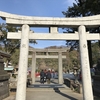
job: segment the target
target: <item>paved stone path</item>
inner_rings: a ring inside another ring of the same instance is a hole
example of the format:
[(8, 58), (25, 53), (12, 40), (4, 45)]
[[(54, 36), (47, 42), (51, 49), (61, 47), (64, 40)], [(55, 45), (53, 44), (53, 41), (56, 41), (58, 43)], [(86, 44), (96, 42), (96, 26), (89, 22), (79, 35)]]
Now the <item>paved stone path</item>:
[[(65, 85), (63, 84), (57, 84), (57, 80), (56, 79), (51, 82), (49, 86), (47, 83), (43, 84), (40, 84), (39, 79), (38, 77), (34, 85), (32, 85), (27, 88), (26, 95), (26, 100), (83, 100), (82, 95), (83, 94), (76, 93), (74, 92), (69, 88)], [(9, 97), (8, 97), (2, 100), (15, 100), (16, 92), (11, 92)], [(93, 99), (96, 100), (100, 100), (100, 97), (99, 99), (97, 98)]]
[[(46, 84), (40, 84), (39, 79), (38, 77), (34, 85), (30, 85), (27, 89), (26, 94), (26, 100), (82, 100), (82, 94), (79, 94), (74, 92), (69, 88), (65, 86), (67, 85), (61, 84), (57, 84), (57, 79), (53, 80), (52, 81), (50, 84), (44, 83)], [(16, 92), (12, 92), (11, 91), (10, 96), (3, 100), (15, 100), (15, 98)]]
[[(82, 100), (82, 94), (79, 94), (72, 91), (67, 87), (66, 86), (64, 87), (65, 86), (61, 87), (63, 86), (59, 87), (55, 87), (54, 85), (48, 85), (48, 88), (47, 85), (37, 85), (37, 87), (31, 88), (27, 88), (26, 96), (26, 100)], [(3, 100), (15, 100), (15, 94), (17, 93), (12, 92), (10, 97), (9, 97)]]

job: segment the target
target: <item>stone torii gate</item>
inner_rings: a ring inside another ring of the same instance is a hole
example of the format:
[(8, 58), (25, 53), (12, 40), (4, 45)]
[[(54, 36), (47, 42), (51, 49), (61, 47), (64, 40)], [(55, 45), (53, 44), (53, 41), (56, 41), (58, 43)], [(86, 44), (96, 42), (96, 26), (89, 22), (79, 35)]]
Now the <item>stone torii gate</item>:
[[(90, 69), (88, 53), (87, 44), (87, 40), (100, 40), (100, 34), (98, 33), (92, 33), (86, 32), (86, 28), (89, 27), (91, 27), (100, 26), (100, 15), (92, 16), (88, 17), (72, 18), (59, 18), (41, 17), (23, 16), (19, 15), (11, 14), (0, 11), (0, 17), (6, 20), (6, 23), (9, 24), (18, 26), (22, 26), (22, 32), (8, 32), (8, 39), (21, 39), (20, 56), (19, 63), (19, 67), (18, 78), (17, 87), (16, 100), (25, 100), (26, 98), (26, 78), (28, 59), (29, 39), (40, 40), (79, 40), (80, 51), (81, 61), (82, 72), (83, 88), (83, 99), (86, 100), (93, 100), (92, 86), (91, 83)], [(30, 27), (48, 27), (50, 28), (50, 32), (49, 34), (39, 33), (34, 33), (30, 32)], [(60, 27), (74, 27), (78, 29), (78, 32), (66, 34), (59, 34), (58, 30), (56, 30)]]
[[(30, 47), (29, 51), (33, 52), (33, 54), (28, 56), (28, 58), (32, 58), (32, 71), (31, 76), (32, 80), (32, 84), (34, 84), (35, 80), (35, 72), (36, 68), (35, 70), (36, 64), (36, 58), (58, 58), (58, 75), (59, 73), (58, 82), (59, 84), (63, 84), (63, 80), (62, 71), (62, 58), (66, 58), (66, 54), (65, 56), (61, 54), (64, 53), (62, 52), (66, 53), (68, 49), (69, 48), (65, 49), (66, 48), (62, 49), (64, 48), (60, 49), (31, 49)], [(50, 54), (47, 54), (51, 52), (54, 52), (52, 53), (57, 52), (57, 55), (48, 55)], [(46, 54), (47, 55), (41, 55), (36, 53), (40, 52), (38, 53), (43, 52), (47, 53)]]

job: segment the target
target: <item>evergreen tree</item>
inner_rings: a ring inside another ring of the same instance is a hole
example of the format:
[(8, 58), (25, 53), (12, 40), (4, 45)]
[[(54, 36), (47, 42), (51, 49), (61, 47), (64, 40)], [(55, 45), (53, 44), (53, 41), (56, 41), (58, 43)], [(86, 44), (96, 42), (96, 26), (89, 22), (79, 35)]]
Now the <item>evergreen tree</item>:
[[(7, 39), (7, 32), (16, 32), (21, 31), (21, 27), (16, 27), (8, 25), (4, 23), (0, 24), (0, 33), (2, 33), (2, 35), (0, 39), (0, 48), (1, 50), (6, 52), (10, 54), (11, 54), (11, 58), (9, 59), (4, 59), (7, 60), (8, 64), (10, 62), (12, 62), (13, 66), (14, 65), (18, 64), (19, 59), (19, 55), (20, 49), (19, 51), (20, 45), (20, 40), (16, 39), (18, 40), (14, 39)], [(31, 40), (28, 42), (33, 43), (35, 43), (33, 44), (37, 43), (35, 40)]]
[[(90, 16), (98, 14), (100, 14), (100, 9), (99, 4), (100, 6), (100, 0), (75, 0), (76, 2), (77, 3), (73, 3), (73, 6), (68, 8), (68, 10), (66, 11), (61, 12), (63, 13), (65, 17), (79, 17)], [(75, 49), (73, 48), (78, 48), (78, 41), (72, 41), (74, 40), (68, 41), (66, 39), (66, 44), (71, 46), (71, 50)], [(89, 55), (90, 67), (92, 67), (92, 56), (91, 45), (91, 41), (88, 41), (88, 47)], [(94, 33), (96, 33), (100, 32), (100, 28), (98, 27), (94, 28), (89, 28), (91, 29), (87, 28), (86, 30), (92, 33), (96, 32)], [(74, 28), (66, 28), (66, 31), (63, 33), (73, 33), (78, 30)]]

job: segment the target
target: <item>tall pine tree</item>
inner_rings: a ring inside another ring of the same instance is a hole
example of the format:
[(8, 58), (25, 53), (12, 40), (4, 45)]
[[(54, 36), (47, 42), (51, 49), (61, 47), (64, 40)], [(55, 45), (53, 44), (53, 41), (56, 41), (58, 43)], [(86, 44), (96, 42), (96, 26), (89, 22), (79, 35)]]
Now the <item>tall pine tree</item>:
[[(100, 14), (100, 9), (99, 4), (100, 6), (100, 0), (74, 0), (77, 2), (72, 4), (74, 5), (72, 7), (68, 7), (68, 10), (66, 11), (61, 12), (63, 13), (65, 17), (78, 17), (91, 16), (95, 15)], [(71, 46), (71, 50), (75, 49), (73, 48), (78, 48), (78, 41), (72, 41), (74, 40), (68, 41), (66, 39), (66, 45), (70, 45)], [(89, 57), (90, 67), (92, 67), (93, 66), (92, 61), (92, 54), (91, 45), (91, 41), (88, 41), (88, 45)], [(92, 33), (96, 32), (94, 33), (96, 33), (100, 32), (100, 28), (98, 27), (94, 28), (89, 28), (91, 29), (87, 28), (86, 30)], [(71, 33), (77, 31), (77, 29), (70, 28), (66, 28), (66, 31), (63, 33)], [(100, 42), (99, 43), (100, 45)]]

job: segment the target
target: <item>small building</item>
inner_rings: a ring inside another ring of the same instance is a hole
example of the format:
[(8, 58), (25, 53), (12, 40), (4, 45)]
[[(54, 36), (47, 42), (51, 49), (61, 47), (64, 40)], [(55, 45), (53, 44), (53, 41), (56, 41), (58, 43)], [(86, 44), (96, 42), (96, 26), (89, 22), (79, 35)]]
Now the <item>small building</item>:
[(12, 67), (4, 67), (4, 70), (7, 71), (7, 72), (11, 77), (13, 72), (14, 72), (14, 68)]

